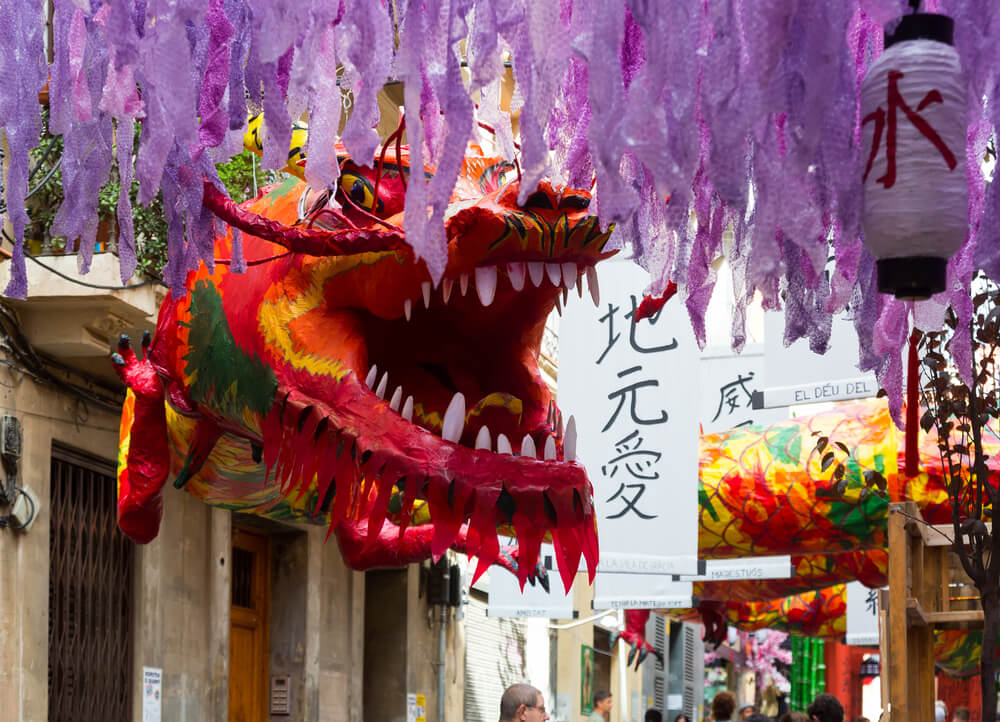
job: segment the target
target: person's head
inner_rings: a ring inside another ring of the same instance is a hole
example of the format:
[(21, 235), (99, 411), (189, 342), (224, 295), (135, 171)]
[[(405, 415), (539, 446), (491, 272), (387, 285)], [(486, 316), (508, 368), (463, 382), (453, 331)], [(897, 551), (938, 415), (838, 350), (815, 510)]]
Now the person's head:
[(779, 722), (810, 722), (809, 717), (804, 713), (797, 711), (791, 711), (784, 714), (779, 718)]
[(644, 722), (662, 722), (663, 718), (662, 713), (658, 710), (651, 708), (647, 709), (644, 715)]
[(712, 702), (712, 712), (716, 720), (731, 720), (736, 704), (735, 696), (726, 689), (716, 694)]
[(851, 721), (854, 722), (870, 722), (870, 721), (867, 717), (861, 716), (857, 716)]
[(518, 683), (507, 688), (501, 697), (500, 706), (500, 722), (543, 722), (550, 718), (545, 708), (543, 695), (538, 689), (528, 684)]
[(944, 722), (947, 716), (947, 707), (945, 703), (941, 700), (937, 700), (935, 703), (935, 718), (936, 722)]
[(842, 705), (833, 695), (823, 693), (817, 696), (813, 702), (807, 709), (807, 714), (811, 722), (843, 722), (844, 712)]
[(755, 706), (748, 704), (740, 708), (739, 713), (739, 719), (744, 720), (748, 718), (755, 713)]
[(606, 690), (600, 690), (594, 693), (594, 710), (604, 714), (610, 712), (613, 705), (613, 701), (611, 692)]
[(682, 714), (679, 714), (675, 717), (674, 722), (690, 722), (685, 714), (681, 713)]
[(953, 714), (953, 718), (954, 722), (969, 722), (970, 718), (970, 710), (966, 707), (960, 706), (955, 709)]

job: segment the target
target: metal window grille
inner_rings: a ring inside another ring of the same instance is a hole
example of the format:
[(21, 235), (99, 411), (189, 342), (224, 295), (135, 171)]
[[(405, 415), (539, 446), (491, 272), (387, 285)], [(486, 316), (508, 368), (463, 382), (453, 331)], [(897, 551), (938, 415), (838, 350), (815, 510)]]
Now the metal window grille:
[(113, 467), (101, 461), (68, 450), (54, 449), (51, 465), (48, 693), (50, 722), (90, 722), (131, 719), (132, 602), (134, 544), (121, 533), (116, 524), (116, 483)]

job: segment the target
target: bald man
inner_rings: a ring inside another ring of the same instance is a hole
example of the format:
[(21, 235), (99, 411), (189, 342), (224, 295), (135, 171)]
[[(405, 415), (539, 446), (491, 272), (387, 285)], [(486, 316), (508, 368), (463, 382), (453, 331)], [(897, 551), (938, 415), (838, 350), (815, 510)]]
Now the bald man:
[(550, 718), (545, 707), (543, 695), (538, 689), (528, 684), (518, 683), (507, 688), (503, 694), (500, 703), (500, 713), (499, 722), (544, 722)]

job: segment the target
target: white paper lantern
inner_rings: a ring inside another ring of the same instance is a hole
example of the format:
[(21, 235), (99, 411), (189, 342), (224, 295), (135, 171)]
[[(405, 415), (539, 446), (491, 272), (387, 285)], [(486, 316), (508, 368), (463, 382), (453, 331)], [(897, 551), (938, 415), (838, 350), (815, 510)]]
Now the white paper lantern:
[(965, 172), (966, 90), (958, 55), (951, 43), (954, 21), (943, 15), (917, 14), (904, 17), (894, 35), (886, 37), (886, 50), (872, 65), (861, 86), (864, 162), (864, 243), (878, 261), (878, 290), (907, 299), (926, 298), (945, 289), (947, 261), (964, 242), (967, 230), (967, 185)]

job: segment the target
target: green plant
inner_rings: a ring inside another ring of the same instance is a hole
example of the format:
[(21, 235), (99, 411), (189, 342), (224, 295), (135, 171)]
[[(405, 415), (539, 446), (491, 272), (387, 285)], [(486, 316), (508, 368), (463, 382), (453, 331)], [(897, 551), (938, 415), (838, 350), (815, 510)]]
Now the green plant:
[[(38, 146), (31, 153), (33, 178), (30, 185), (34, 191), (28, 201), (28, 210), (31, 221), (26, 233), (29, 251), (38, 254), (46, 245), (54, 251), (65, 251), (67, 243), (65, 238), (51, 236), (50, 232), (52, 221), (63, 200), (62, 175), (59, 165), (63, 149), (62, 137), (50, 135), (48, 129), (48, 107), (42, 107), (43, 124)], [(158, 276), (166, 263), (166, 223), (160, 193), (147, 207), (138, 202), (139, 182), (133, 179), (130, 189), (139, 270)], [(225, 163), (216, 165), (219, 175), (235, 202), (241, 202), (252, 196), (257, 188), (277, 180), (281, 173), (263, 170), (249, 151), (244, 151)], [(111, 234), (117, 231), (117, 206), (121, 185), (117, 166), (113, 166), (108, 183), (99, 191), (98, 212), (101, 228)], [(138, 148), (141, 123), (135, 125), (134, 147)]]

